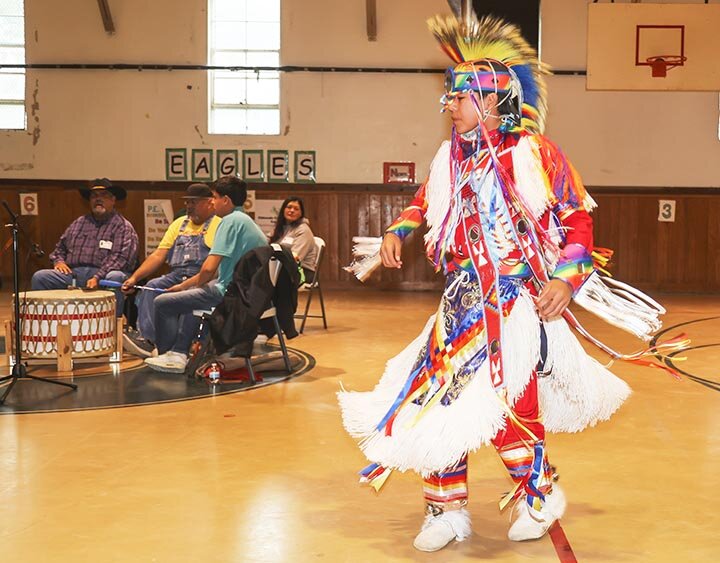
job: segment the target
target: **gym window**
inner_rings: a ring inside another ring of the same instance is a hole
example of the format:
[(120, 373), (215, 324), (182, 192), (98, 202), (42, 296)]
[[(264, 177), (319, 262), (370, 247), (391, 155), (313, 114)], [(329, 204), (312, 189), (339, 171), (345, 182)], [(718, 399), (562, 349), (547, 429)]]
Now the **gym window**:
[[(217, 66), (279, 67), (280, 41), (280, 0), (209, 0), (209, 65)], [(280, 80), (278, 71), (249, 71), (209, 70), (209, 132), (213, 134), (278, 135), (280, 131)]]
[[(25, 64), (24, 0), (0, 0), (0, 64)], [(25, 94), (25, 69), (0, 67), (0, 129), (7, 130), (26, 130)]]

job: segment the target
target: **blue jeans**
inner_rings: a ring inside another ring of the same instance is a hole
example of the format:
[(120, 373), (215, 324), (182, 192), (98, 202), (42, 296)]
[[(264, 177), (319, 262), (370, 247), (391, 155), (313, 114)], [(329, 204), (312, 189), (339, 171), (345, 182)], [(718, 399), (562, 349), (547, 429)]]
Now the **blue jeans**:
[[(77, 287), (84, 288), (88, 280), (97, 272), (98, 268), (94, 267), (79, 267), (71, 268), (73, 274), (65, 274), (53, 269), (43, 269), (36, 272), (33, 276), (31, 282), (31, 290), (42, 290), (65, 289), (72, 284), (73, 275), (76, 279)], [(107, 273), (103, 279), (121, 283), (128, 277), (127, 273), (115, 270)], [(125, 297), (119, 289), (114, 291), (116, 298), (116, 314), (118, 318), (122, 317)]]
[(183, 291), (161, 294), (154, 300), (155, 310), (155, 316), (156, 346), (160, 354), (171, 351), (187, 354), (191, 343), (199, 325), (200, 319), (192, 314), (193, 311), (213, 308), (222, 302), (223, 296), (216, 287), (216, 282), (212, 281), (204, 286)]
[[(138, 330), (142, 337), (154, 343), (156, 341), (155, 320), (155, 299), (162, 294), (156, 292), (144, 290), (139, 290), (134, 301), (138, 309), (137, 326)], [(180, 283), (197, 272), (197, 269), (191, 273), (184, 269), (174, 270), (163, 276), (148, 281), (145, 285), (149, 287), (165, 289)]]

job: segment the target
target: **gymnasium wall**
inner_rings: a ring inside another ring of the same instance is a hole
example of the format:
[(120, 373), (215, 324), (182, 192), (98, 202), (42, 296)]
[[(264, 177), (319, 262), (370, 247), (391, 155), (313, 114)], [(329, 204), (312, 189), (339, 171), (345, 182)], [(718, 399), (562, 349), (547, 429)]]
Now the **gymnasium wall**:
[[(124, 210), (142, 231), (141, 200), (165, 194), (177, 198), (185, 185), (165, 183), (165, 147), (316, 150), (319, 186), (256, 186), (259, 199), (276, 199), (302, 189), (318, 234), (327, 238), (330, 248), (326, 279), (347, 288), (353, 284), (340, 268), (349, 256), (349, 238), (357, 232), (379, 234), (413, 190), (382, 185), (382, 161), (414, 161), (421, 180), (438, 145), (448, 132), (446, 117), (438, 113), (442, 75), (294, 73), (282, 77), (282, 134), (276, 137), (244, 137), (207, 134), (207, 79), (201, 71), (101, 71), (37, 70), (28, 72), (28, 132), (0, 131), (0, 196), (17, 205), (16, 192), (35, 191), (40, 195), (40, 216), (24, 220), (49, 252), (65, 226), (84, 209), (73, 187), (94, 176), (107, 176), (132, 189)], [(602, 207), (595, 216), (599, 243), (619, 249), (617, 274), (647, 287), (704, 291), (720, 288), (716, 227), (709, 213), (716, 208), (718, 179), (718, 94), (711, 93), (586, 92), (584, 76), (557, 76), (549, 78), (550, 110), (547, 133), (567, 151)], [(96, 4), (82, 0), (27, 0), (27, 62), (206, 64), (206, 0), (133, 0), (111, 3), (117, 34), (109, 37), (103, 30)], [(442, 67), (448, 64), (425, 29), (426, 17), (447, 10), (445, 0), (378, 0), (378, 42), (367, 41), (364, 1), (283, 0), (282, 64), (304, 65)], [(542, 2), (542, 58), (557, 69), (585, 69), (586, 0), (546, 0)], [(427, 288), (439, 283), (422, 260), (416, 240), (412, 267), (377, 278), (373, 283), (388, 287)], [(657, 223), (657, 200), (669, 194), (678, 202), (677, 222), (669, 225)], [(640, 253), (646, 247), (668, 267), (654, 270)], [(0, 254), (0, 273), (7, 281), (10, 271), (8, 253)], [(711, 276), (701, 275), (694, 261), (699, 259)], [(685, 248), (677, 248), (675, 241), (685, 241)], [(3, 230), (0, 245), (8, 239)]]
[[(319, 181), (327, 183), (381, 183), (383, 161), (416, 161), (420, 177), (448, 129), (445, 116), (438, 113), (442, 81), (441, 75), (287, 73), (282, 80), (283, 135), (272, 137), (209, 136), (207, 132), (207, 81), (204, 71), (143, 71), (35, 70), (27, 73), (29, 132), (0, 132), (0, 173), (7, 178), (81, 179), (103, 175), (120, 180), (164, 180), (166, 147), (207, 148), (274, 148), (317, 151)], [(586, 92), (584, 76), (558, 76), (549, 79), (551, 109), (547, 133), (568, 151), (590, 186), (717, 186), (720, 169), (718, 150), (718, 94), (711, 93)], [(27, 1), (27, 61), (67, 63), (206, 63), (206, 0), (129, 0), (111, 3), (117, 31), (113, 37), (104, 33), (96, 4), (85, 0)], [(378, 0), (378, 42), (367, 41), (364, 1), (283, 0), (282, 64), (305, 65), (444, 67), (447, 62), (424, 27), (426, 17), (446, 10), (445, 0)], [(559, 69), (585, 69), (586, 0), (548, 0), (542, 3), (542, 59)]]

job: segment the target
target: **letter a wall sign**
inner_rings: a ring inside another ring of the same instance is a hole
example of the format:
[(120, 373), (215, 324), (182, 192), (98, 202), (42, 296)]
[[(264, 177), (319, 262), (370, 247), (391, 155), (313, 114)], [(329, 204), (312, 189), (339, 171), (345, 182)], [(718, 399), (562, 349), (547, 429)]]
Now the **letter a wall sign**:
[(197, 182), (210, 182), (214, 180), (213, 171), (213, 149), (193, 149), (191, 162), (192, 166), (192, 181)]

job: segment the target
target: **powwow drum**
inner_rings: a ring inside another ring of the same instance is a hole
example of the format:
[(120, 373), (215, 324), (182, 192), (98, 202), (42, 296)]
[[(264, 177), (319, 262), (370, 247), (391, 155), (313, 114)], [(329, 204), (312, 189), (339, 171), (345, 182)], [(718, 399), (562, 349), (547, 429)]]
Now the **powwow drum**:
[(116, 342), (116, 299), (114, 293), (109, 291), (84, 292), (79, 290), (49, 290), (47, 291), (29, 291), (20, 294), (21, 346), (23, 358), (44, 359), (57, 357), (57, 329), (60, 324), (69, 324), (73, 343), (72, 357), (94, 357), (112, 354), (115, 350)]

